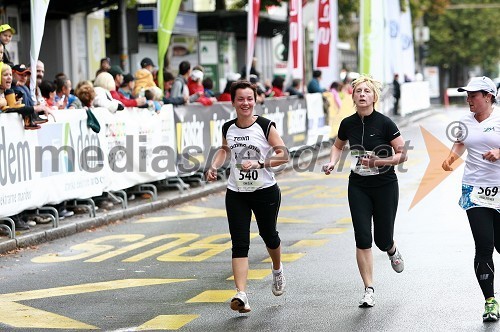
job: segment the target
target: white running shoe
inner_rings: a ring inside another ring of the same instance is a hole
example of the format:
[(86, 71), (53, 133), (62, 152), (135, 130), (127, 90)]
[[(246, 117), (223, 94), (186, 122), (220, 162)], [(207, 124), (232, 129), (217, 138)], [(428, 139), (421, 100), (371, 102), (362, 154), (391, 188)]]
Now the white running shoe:
[(366, 308), (373, 307), (375, 303), (374, 298), (374, 291), (372, 288), (366, 287), (365, 290), (363, 297), (359, 302), (359, 307), (364, 307)]
[(404, 270), (404, 261), (402, 256), (399, 251), (397, 247), (396, 248), (394, 253), (392, 256), (387, 253), (391, 262), (391, 265), (395, 272), (400, 273)]
[(284, 292), (284, 291), (286, 284), (286, 280), (284, 276), (283, 268), (282, 264), (281, 267), (280, 272), (274, 272), (276, 271), (272, 268), (273, 281), (272, 286), (272, 291), (275, 296), (281, 296)]
[(238, 291), (235, 296), (231, 299), (230, 305), (231, 309), (239, 312), (240, 313), (247, 313), (251, 311), (246, 293), (241, 291)]

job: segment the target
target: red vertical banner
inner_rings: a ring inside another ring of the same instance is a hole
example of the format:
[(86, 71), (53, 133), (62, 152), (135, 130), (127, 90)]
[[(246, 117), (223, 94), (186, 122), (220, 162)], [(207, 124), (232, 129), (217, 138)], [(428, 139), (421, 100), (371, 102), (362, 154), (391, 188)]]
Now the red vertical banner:
[(313, 63), (314, 69), (322, 70), (322, 79), (320, 82), (324, 88), (328, 88), (331, 82), (339, 80), (338, 57), (337, 51), (338, 33), (338, 15), (337, 0), (315, 0), (315, 33)]
[(293, 78), (303, 79), (303, 38), (302, 15), (302, 0), (290, 0), (289, 5), (289, 50), (288, 65)]
[(330, 47), (332, 32), (330, 26), (330, 0), (319, 0), (316, 4), (316, 19), (317, 35), (316, 33), (317, 48), (316, 67), (329, 67), (329, 60)]
[(247, 23), (247, 49), (246, 74), (246, 78), (249, 79), (250, 71), (254, 54), (256, 40), (258, 29), (259, 16), (260, 8), (260, 0), (251, 0), (249, 4)]

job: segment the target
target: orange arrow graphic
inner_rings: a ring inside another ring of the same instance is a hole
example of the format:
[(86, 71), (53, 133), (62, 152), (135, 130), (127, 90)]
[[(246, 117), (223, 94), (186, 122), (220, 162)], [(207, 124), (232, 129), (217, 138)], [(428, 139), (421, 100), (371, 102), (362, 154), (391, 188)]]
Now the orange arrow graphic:
[[(409, 209), (410, 210), (452, 173), (443, 170), (441, 166), (443, 161), (446, 159), (450, 152), (450, 148), (445, 145), (429, 132), (421, 126), (420, 127), (426, 146), (427, 152), (429, 156), (430, 162), (420, 183)], [(462, 158), (458, 158), (453, 165), (454, 171), (464, 162)]]

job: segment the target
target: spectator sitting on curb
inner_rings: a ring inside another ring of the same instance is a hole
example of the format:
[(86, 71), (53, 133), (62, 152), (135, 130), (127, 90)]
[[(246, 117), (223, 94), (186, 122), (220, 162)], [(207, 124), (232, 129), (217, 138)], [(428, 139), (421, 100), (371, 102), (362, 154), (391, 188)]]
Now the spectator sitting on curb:
[(111, 74), (107, 72), (101, 72), (96, 78), (94, 82), (94, 88), (96, 95), (95, 100), (94, 98), (93, 106), (98, 107), (103, 107), (114, 113), (119, 110), (123, 110), (124, 108), (123, 104), (117, 100), (112, 98), (111, 91), (116, 90), (115, 82)]

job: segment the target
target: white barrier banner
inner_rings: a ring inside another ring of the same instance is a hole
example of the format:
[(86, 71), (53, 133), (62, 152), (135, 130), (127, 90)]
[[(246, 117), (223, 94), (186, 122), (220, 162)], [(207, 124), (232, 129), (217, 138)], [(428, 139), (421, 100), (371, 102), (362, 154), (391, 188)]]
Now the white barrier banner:
[(159, 114), (152, 114), (146, 109), (131, 108), (114, 114), (105, 109), (99, 108), (93, 110), (101, 125), (101, 132), (97, 134), (87, 127), (87, 116), (85, 110), (58, 110), (53, 112), (57, 121), (43, 124), (41, 129), (32, 131), (24, 130), (21, 117), (17, 114), (0, 114), (0, 217), (10, 216), (25, 210), (76, 198), (87, 198), (101, 195), (105, 191), (124, 189), (139, 184), (163, 179), (178, 174), (176, 169), (175, 130), (172, 105), (165, 105)]
[(307, 121), (308, 125), (307, 132), (307, 138), (306, 145), (315, 145), (316, 143), (329, 140), (330, 128), (328, 125), (328, 122), (324, 112), (322, 93), (314, 93), (312, 94), (306, 94), (305, 97), (307, 105)]

